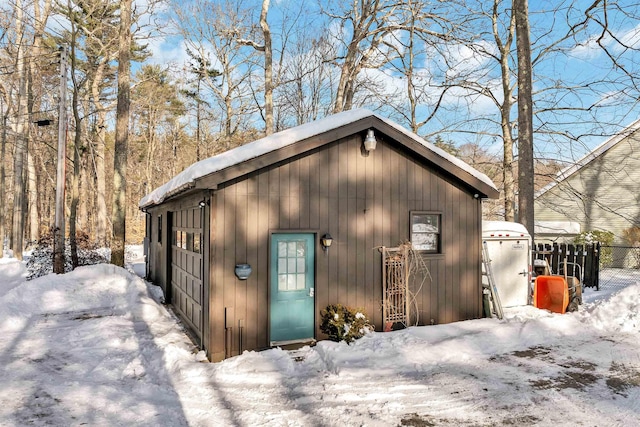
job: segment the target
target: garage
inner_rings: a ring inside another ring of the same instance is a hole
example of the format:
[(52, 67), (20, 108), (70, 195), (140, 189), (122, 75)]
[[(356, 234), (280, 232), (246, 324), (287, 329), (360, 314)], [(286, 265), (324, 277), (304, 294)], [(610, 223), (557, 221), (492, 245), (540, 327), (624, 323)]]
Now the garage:
[[(302, 344), (326, 338), (320, 328), (320, 312), (329, 304), (340, 304), (363, 309), (378, 330), (383, 330), (382, 258), (376, 247), (392, 247), (411, 238), (431, 275), (431, 282), (414, 296), (421, 324), (443, 324), (482, 316), (481, 251), (482, 199), (497, 198), (500, 193), (489, 178), (402, 127), (368, 110), (352, 110), (270, 135), (193, 164), (143, 198), (138, 205), (152, 217), (167, 218), (166, 226), (175, 240), (169, 249), (156, 244), (148, 259), (150, 275), (155, 284), (175, 289), (172, 304), (197, 335), (209, 359), (215, 362), (249, 351), (285, 344)], [(148, 239), (157, 238), (153, 226)], [(246, 274), (236, 273), (241, 266)]]
[(171, 279), (169, 300), (177, 313), (184, 321), (195, 336), (198, 342), (202, 342), (203, 332), (203, 304), (204, 298), (203, 277), (204, 273), (202, 240), (203, 233), (202, 209), (198, 206), (170, 212), (171, 234), (172, 238), (171, 247)]

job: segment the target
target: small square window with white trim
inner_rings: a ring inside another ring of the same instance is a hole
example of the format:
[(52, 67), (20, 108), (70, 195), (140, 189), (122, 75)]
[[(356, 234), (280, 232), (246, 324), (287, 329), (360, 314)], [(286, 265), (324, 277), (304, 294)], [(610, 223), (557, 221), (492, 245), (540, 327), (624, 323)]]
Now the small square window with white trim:
[(429, 212), (416, 212), (410, 212), (411, 220), (411, 242), (414, 250), (429, 253), (441, 253), (441, 214)]

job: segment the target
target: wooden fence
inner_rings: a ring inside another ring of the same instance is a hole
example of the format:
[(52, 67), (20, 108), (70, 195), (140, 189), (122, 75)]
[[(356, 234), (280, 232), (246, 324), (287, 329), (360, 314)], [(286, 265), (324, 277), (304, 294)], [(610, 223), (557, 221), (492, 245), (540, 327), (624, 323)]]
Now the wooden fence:
[(600, 243), (582, 245), (566, 244), (555, 244), (534, 244), (533, 257), (534, 260), (539, 259), (546, 260), (552, 274), (565, 274), (565, 267), (567, 275), (578, 277), (581, 281), (584, 287), (593, 287), (599, 290), (600, 255), (601, 251)]

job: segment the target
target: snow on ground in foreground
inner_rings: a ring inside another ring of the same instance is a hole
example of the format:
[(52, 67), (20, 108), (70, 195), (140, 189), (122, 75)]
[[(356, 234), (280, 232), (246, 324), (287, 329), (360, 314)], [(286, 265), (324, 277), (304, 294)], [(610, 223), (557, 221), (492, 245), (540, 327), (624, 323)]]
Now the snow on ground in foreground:
[[(0, 269), (0, 425), (183, 426), (267, 426), (526, 425), (640, 426), (640, 284), (632, 284), (614, 295), (587, 290), (579, 312), (561, 315), (526, 307), (505, 309), (505, 320), (484, 319), (427, 327), (416, 327), (390, 333), (372, 333), (351, 345), (326, 341), (291, 353), (278, 349), (243, 354), (220, 363), (204, 363), (204, 355), (193, 348), (174, 316), (158, 303), (161, 295), (157, 288), (124, 269), (108, 265), (87, 266), (65, 275), (50, 275), (26, 282), (23, 263), (2, 259)], [(145, 269), (138, 264), (131, 267), (140, 275)]]

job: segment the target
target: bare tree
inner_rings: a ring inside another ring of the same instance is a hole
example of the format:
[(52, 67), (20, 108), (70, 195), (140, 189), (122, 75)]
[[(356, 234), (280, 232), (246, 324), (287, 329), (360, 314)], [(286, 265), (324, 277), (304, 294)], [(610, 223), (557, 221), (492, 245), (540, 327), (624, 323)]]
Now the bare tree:
[(220, 72), (211, 66), (210, 62), (199, 56), (187, 49), (186, 51), (190, 58), (193, 62), (187, 65), (187, 72), (194, 76), (195, 80), (187, 78), (186, 84), (186, 88), (181, 90), (182, 94), (189, 100), (195, 101), (196, 115), (196, 133), (195, 137), (196, 141), (196, 162), (202, 159), (202, 145), (203, 140), (202, 136), (203, 126), (203, 105), (210, 108), (210, 104), (202, 95), (202, 84), (205, 79), (213, 79), (219, 76)]
[[(499, 125), (499, 132), (494, 132), (502, 141), (502, 179), (504, 219), (508, 221), (515, 221), (515, 191), (516, 183), (514, 177), (514, 138), (513, 131), (515, 126), (512, 114), (515, 102), (514, 92), (517, 86), (513, 80), (512, 60), (513, 44), (515, 36), (515, 15), (510, 8), (505, 8), (505, 0), (494, 0), (491, 8), (486, 10), (482, 7), (487, 2), (473, 3), (466, 2), (459, 4), (460, 10), (466, 10), (469, 16), (475, 17), (479, 22), (487, 22), (491, 24), (486, 26), (492, 30), (484, 35), (484, 30), (479, 32), (475, 31), (476, 25), (472, 25), (465, 29), (469, 34), (466, 38), (466, 46), (483, 58), (489, 59), (499, 66), (498, 84), (493, 84), (489, 81), (464, 77), (454, 83), (473, 93), (489, 98), (499, 111), (499, 117), (496, 121)], [(491, 68), (491, 64), (486, 64), (486, 68)], [(494, 44), (487, 44), (490, 40)], [(483, 23), (479, 27), (485, 27)]]
[(77, 70), (76, 33), (74, 22), (72, 20), (71, 43), (71, 74), (73, 83), (72, 102), (72, 109), (75, 127), (73, 146), (73, 169), (71, 187), (71, 201), (69, 221), (69, 235), (72, 265), (74, 269), (79, 265), (77, 242), (77, 225), (78, 206), (80, 202), (80, 188), (81, 158), (85, 150), (83, 142), (85, 138), (85, 121), (80, 111), (80, 95), (81, 91), (86, 84), (86, 78), (78, 79), (75, 71)]
[(269, 9), (270, 0), (262, 0), (262, 5), (260, 17), (260, 24), (262, 39), (262, 44), (253, 40), (243, 39), (239, 40), (240, 44), (251, 46), (256, 50), (263, 53), (264, 59), (264, 108), (265, 132), (268, 136), (273, 133), (274, 129), (273, 104), (273, 56), (271, 32), (268, 22), (267, 17)]
[(264, 41), (264, 57), (265, 87), (265, 130), (267, 135), (273, 134), (274, 129), (273, 106), (273, 69), (272, 65), (273, 59), (271, 33), (267, 18), (269, 7), (269, 0), (263, 0), (260, 21), (260, 25), (262, 30)]
[[(391, 91), (383, 85), (375, 91), (380, 103), (391, 107), (396, 115), (402, 118), (414, 133), (419, 133), (423, 127), (437, 115), (448, 91), (454, 87), (450, 84), (447, 71), (423, 64), (435, 64), (440, 59), (446, 59), (440, 51), (439, 46), (445, 38), (452, 39), (452, 28), (442, 16), (447, 15), (435, 13), (433, 5), (422, 0), (409, 0), (403, 3), (402, 12), (403, 29), (390, 32), (386, 39), (382, 42), (386, 50), (379, 49), (384, 58), (381, 64), (393, 71), (393, 75), (400, 75), (397, 85), (385, 85), (397, 88)], [(438, 26), (441, 31), (437, 34), (423, 29)], [(428, 15), (423, 12), (428, 7), (432, 9)], [(385, 79), (392, 79), (389, 75)]]
[(86, 58), (85, 71), (93, 109), (86, 114), (92, 113), (94, 118), (89, 137), (88, 147), (94, 170), (96, 190), (95, 197), (95, 243), (100, 246), (105, 246), (109, 239), (106, 191), (107, 179), (105, 160), (106, 154), (107, 115), (115, 105), (114, 100), (109, 96), (108, 92), (115, 77), (115, 71), (110, 63), (117, 58), (118, 50), (118, 28), (116, 20), (117, 5), (107, 2), (97, 1), (92, 3), (84, 2), (83, 15), (75, 14), (75, 21), (84, 39), (84, 51)]
[(382, 0), (366, 0), (359, 2), (353, 1), (352, 3), (333, 11), (326, 9), (325, 13), (334, 19), (340, 22), (340, 26), (344, 33), (335, 36), (337, 40), (345, 40), (344, 53), (335, 61), (340, 63), (340, 78), (337, 88), (333, 111), (335, 113), (351, 109), (356, 88), (356, 80), (361, 70), (370, 65), (367, 63), (371, 57), (375, 55), (382, 40), (390, 30), (387, 23), (395, 22), (394, 15), (396, 4)]
[[(234, 138), (237, 133), (252, 126), (249, 116), (256, 111), (250, 86), (250, 80), (253, 75), (253, 49), (246, 48), (242, 43), (242, 30), (250, 20), (249, 11), (241, 8), (239, 4), (227, 0), (222, 2), (206, 0), (199, 0), (188, 4), (175, 4), (177, 17), (174, 23), (184, 38), (189, 50), (204, 62), (209, 63), (221, 73), (215, 76), (207, 75), (202, 84), (209, 92), (213, 105), (219, 106), (221, 113), (216, 115), (220, 117), (221, 139), (219, 150), (227, 150), (235, 144)], [(216, 21), (209, 21), (208, 16), (216, 16)]]
[(168, 123), (169, 131), (165, 133), (171, 134), (178, 117), (184, 114), (184, 105), (178, 98), (179, 93), (175, 85), (170, 81), (168, 71), (163, 69), (158, 65), (144, 65), (135, 75), (136, 84), (132, 93), (132, 117), (135, 124), (133, 133), (142, 148), (140, 157), (144, 159), (144, 164), (141, 168), (144, 172), (144, 182), (162, 182), (172, 178), (171, 169), (166, 167), (167, 162), (172, 165), (177, 164), (176, 154), (179, 147), (173, 143), (165, 143), (172, 138), (164, 138), (159, 129)]
[(415, 31), (424, 36), (447, 39), (448, 35), (433, 24), (444, 20), (441, 16), (431, 12), (425, 7), (416, 14), (420, 8), (412, 7), (420, 2), (405, 2), (394, 0), (365, 0), (345, 3), (338, 1), (329, 4), (322, 10), (329, 18), (339, 24), (340, 32), (334, 35), (336, 42), (344, 44), (335, 62), (340, 67), (340, 79), (337, 86), (333, 112), (351, 110), (358, 87), (358, 78), (363, 69), (379, 69), (393, 59), (386, 54), (390, 48), (384, 44), (394, 31)]
[(332, 88), (334, 82), (330, 62), (335, 55), (334, 49), (323, 35), (314, 36), (308, 29), (299, 31), (280, 69), (281, 84), (277, 88), (279, 118), (277, 128), (282, 129), (287, 125), (300, 125), (317, 119), (331, 112), (331, 104)]
[(503, 146), (502, 174), (504, 197), (504, 220), (509, 221), (515, 221), (515, 198), (514, 161), (513, 155), (514, 141), (512, 131), (511, 111), (513, 106), (513, 92), (514, 88), (511, 79), (510, 54), (515, 32), (515, 14), (511, 13), (504, 41), (501, 37), (499, 26), (499, 6), (500, 0), (494, 0), (492, 11), (492, 30), (498, 53), (496, 57), (500, 64), (500, 72), (502, 92), (502, 102), (498, 101), (495, 97), (491, 97), (500, 109), (500, 123)]
[[(37, 59), (43, 56), (46, 50), (43, 46), (43, 39), (46, 27), (52, 8), (52, 0), (33, 1), (33, 43), (30, 49), (30, 54), (34, 59), (29, 61), (28, 71), (29, 75), (28, 96), (30, 100), (29, 105), (29, 117), (33, 117), (33, 110), (35, 106), (39, 104), (36, 99), (35, 88), (36, 82), (41, 80), (41, 74), (39, 73)], [(38, 210), (37, 174), (34, 161), (33, 148), (29, 147), (27, 151), (28, 200), (29, 226), (29, 242), (33, 242), (38, 241), (40, 228), (39, 225), (40, 216)]]

